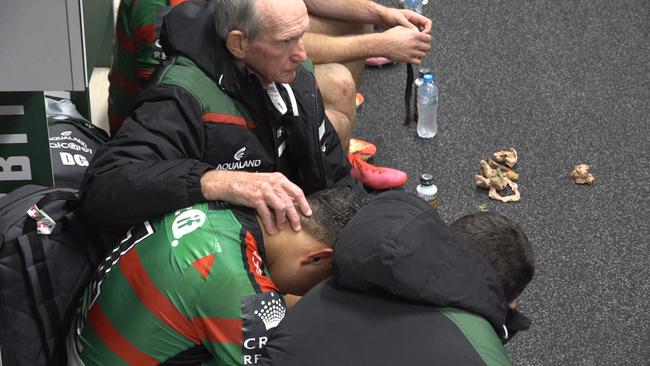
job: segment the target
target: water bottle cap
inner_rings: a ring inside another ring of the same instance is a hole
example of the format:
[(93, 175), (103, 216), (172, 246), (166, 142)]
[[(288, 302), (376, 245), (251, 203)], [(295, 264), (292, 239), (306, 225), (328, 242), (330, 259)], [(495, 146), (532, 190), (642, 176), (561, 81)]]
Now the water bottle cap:
[(423, 75), (429, 74), (431, 73), (430, 69), (426, 68), (423, 68), (419, 69), (419, 78), (423, 78), (425, 76)]
[(426, 173), (424, 174), (422, 174), (420, 178), (420, 184), (428, 186), (433, 185), (433, 178), (432, 174)]
[(424, 81), (427, 82), (433, 82), (433, 76), (431, 74), (427, 74), (425, 75), (424, 76)]

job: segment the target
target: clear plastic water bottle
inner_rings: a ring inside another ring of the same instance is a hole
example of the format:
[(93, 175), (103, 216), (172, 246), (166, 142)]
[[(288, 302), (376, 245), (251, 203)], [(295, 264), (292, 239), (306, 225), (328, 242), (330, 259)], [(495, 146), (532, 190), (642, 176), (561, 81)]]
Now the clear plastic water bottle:
[(418, 117), (417, 104), (417, 91), (420, 85), (422, 85), (424, 81), (423, 79), (424, 75), (432, 73), (428, 68), (421, 68), (418, 73), (418, 77), (414, 80), (412, 88), (412, 100), (411, 104), (413, 109), (413, 119), (410, 121), (414, 124), (418, 123), (417, 122)]
[(418, 77), (416, 78), (414, 82), (416, 89), (416, 91), (418, 87), (423, 84), (424, 80), (424, 75), (428, 74), (432, 74), (431, 73), (430, 69), (426, 68), (420, 68), (418, 73)]
[(420, 14), (422, 14), (423, 8), (423, 0), (404, 0), (404, 8), (410, 10), (414, 11)]
[(439, 203), (438, 194), (438, 190), (435, 184), (433, 184), (433, 176), (427, 173), (421, 175), (420, 180), (420, 184), (417, 186), (416, 191), (418, 196), (428, 202), (433, 208), (437, 207)]
[[(417, 104), (417, 91), (419, 87), (423, 84), (424, 80), (424, 75), (428, 74), (432, 74), (431, 73), (430, 69), (426, 68), (420, 68), (418, 73), (418, 77), (414, 80), (413, 106)], [(417, 110), (415, 114), (416, 116), (416, 120), (417, 118)]]
[(435, 84), (434, 85), (433, 75), (429, 74), (424, 76), (424, 82), (418, 89), (417, 98), (418, 120), (416, 129), (419, 137), (424, 138), (433, 138), (437, 132), (437, 119), (438, 97), (438, 90)]

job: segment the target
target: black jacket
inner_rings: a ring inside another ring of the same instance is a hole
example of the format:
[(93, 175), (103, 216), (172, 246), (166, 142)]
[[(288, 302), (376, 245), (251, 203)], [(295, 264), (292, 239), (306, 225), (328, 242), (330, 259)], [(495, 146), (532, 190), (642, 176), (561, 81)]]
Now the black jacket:
[(113, 139), (97, 152), (87, 171), (82, 188), (82, 199), (86, 215), (97, 229), (106, 232), (121, 232), (132, 225), (154, 216), (203, 201), (200, 185), (200, 175), (211, 169), (281, 172), (303, 189), (306, 194), (335, 185), (360, 186), (349, 174), (350, 167), (335, 130), (325, 115), (322, 101), (313, 74), (300, 65), (291, 84), (274, 84), (287, 108), (283, 114), (274, 106), (258, 78), (247, 69), (238, 68), (214, 29), (212, 4), (202, 1), (184, 3), (172, 9), (165, 18), (161, 34), (163, 48), (170, 57), (152, 77), (150, 86), (139, 95), (133, 112)]
[(518, 330), (527, 328), (530, 322), (520, 313), (507, 310), (502, 286), (492, 265), (454, 234), (434, 211), (422, 200), (410, 194), (394, 191), (381, 194), (358, 213), (345, 228), (335, 246), (335, 276), (314, 288), (288, 313), (267, 344), (265, 365), (289, 366), (298, 365), (376, 366), (391, 365), (506, 365), (511, 364), (502, 345)]

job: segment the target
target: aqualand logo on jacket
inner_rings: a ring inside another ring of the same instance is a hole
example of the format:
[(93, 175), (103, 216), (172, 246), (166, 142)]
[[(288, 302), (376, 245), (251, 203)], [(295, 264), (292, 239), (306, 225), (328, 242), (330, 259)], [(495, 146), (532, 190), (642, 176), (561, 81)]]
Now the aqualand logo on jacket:
[(261, 166), (261, 160), (259, 159), (242, 160), (246, 152), (246, 147), (242, 147), (233, 154), (234, 161), (230, 162), (221, 163), (216, 166), (216, 170), (239, 170), (249, 168), (255, 168)]

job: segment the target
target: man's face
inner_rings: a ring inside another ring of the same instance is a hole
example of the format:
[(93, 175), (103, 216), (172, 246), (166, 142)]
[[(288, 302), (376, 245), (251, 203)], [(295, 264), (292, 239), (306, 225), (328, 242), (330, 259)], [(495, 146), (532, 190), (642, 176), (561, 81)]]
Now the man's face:
[(267, 0), (259, 2), (257, 11), (262, 20), (263, 25), (260, 34), (254, 39), (248, 39), (248, 48), (243, 62), (259, 75), (265, 85), (271, 82), (289, 83), (295, 79), (298, 64), (306, 59), (306, 54), (303, 42), (303, 36), (309, 25), (309, 20), (304, 3), (300, 0)]

